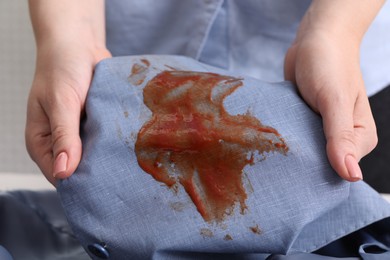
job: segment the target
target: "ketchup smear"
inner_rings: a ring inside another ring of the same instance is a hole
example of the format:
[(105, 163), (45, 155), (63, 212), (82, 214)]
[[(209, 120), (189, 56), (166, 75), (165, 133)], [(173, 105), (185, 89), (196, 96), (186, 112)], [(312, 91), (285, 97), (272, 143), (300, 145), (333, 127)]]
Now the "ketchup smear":
[[(203, 218), (208, 222), (219, 222), (232, 213), (237, 204), (243, 215), (246, 208), (245, 202), (247, 197), (242, 180), (244, 166), (254, 164), (254, 157), (256, 153), (262, 154), (266, 152), (276, 151), (283, 154), (287, 154), (288, 148), (283, 139), (275, 129), (262, 125), (260, 121), (248, 113), (241, 115), (229, 115), (223, 105), (223, 100), (242, 85), (242, 79), (210, 73), (185, 71), (163, 71), (148, 82), (143, 91), (144, 103), (153, 112), (150, 120), (145, 123), (138, 134), (135, 149), (139, 166), (156, 180), (172, 188), (177, 188), (179, 184), (183, 186)], [(143, 62), (144, 67), (148, 67), (149, 63)], [(134, 69), (133, 73), (137, 71), (139, 67)]]

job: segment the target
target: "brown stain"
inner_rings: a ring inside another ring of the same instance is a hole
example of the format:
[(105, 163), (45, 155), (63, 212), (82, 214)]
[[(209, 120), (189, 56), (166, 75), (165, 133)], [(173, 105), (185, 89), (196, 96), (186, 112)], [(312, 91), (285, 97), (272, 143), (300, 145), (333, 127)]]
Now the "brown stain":
[(131, 73), (128, 78), (129, 82), (134, 85), (137, 86), (141, 85), (144, 81), (145, 79), (150, 66), (150, 62), (146, 59), (142, 59), (141, 58), (140, 63), (136, 63), (132, 66)]
[(228, 234), (227, 233), (224, 237), (225, 242), (226, 241), (230, 241), (233, 240), (232, 236)]
[(255, 234), (260, 235), (261, 234), (261, 230), (258, 225), (256, 225), (248, 228)]
[(247, 195), (242, 182), (243, 168), (247, 165), (253, 165), (255, 152), (260, 154), (273, 151), (286, 154), (288, 148), (284, 140), (274, 128), (262, 125), (260, 121), (248, 113), (241, 115), (229, 115), (223, 105), (223, 100), (242, 85), (242, 79), (210, 73), (183, 71), (163, 71), (148, 82), (143, 91), (144, 103), (153, 112), (150, 120), (146, 122), (138, 133), (135, 150), (140, 167), (155, 179), (171, 188), (177, 189), (177, 185), (181, 184), (192, 200), (204, 220), (208, 222), (214, 221), (221, 222), (225, 216), (233, 212), (235, 205), (239, 205), (242, 215), (247, 207), (245, 203)]
[(211, 230), (206, 228), (202, 228), (201, 230), (200, 228), (200, 234), (205, 238), (210, 238), (214, 236), (213, 232)]

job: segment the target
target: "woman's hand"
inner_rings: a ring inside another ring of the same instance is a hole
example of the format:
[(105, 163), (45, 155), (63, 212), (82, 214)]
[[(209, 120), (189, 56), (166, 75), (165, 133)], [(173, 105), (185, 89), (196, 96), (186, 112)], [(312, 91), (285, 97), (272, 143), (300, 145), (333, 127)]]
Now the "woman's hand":
[(38, 59), (35, 77), (32, 86), (28, 102), (28, 106), (26, 130), (26, 142), (27, 148), (32, 158), (37, 164), (48, 180), (54, 184), (55, 180), (54, 177), (61, 178), (69, 177), (73, 173), (80, 162), (82, 150), (79, 134), (79, 125), (81, 113), (91, 81), (94, 67), (96, 63), (100, 60), (110, 56), (109, 52), (103, 49), (93, 53), (89, 50), (84, 49), (79, 46), (67, 47), (53, 46), (45, 51), (44, 55)]
[(288, 51), (285, 62), (285, 78), (296, 83), (303, 98), (314, 110), (320, 113), (323, 119), (324, 130), (327, 142), (327, 152), (329, 160), (332, 166), (340, 176), (349, 181), (354, 181), (362, 179), (362, 174), (358, 162), (361, 158), (370, 152), (375, 146), (377, 142), (376, 129), (366, 94), (359, 64), (358, 46), (353, 47), (346, 41), (334, 39), (326, 35), (315, 33), (306, 37), (292, 46)]
[[(358, 164), (360, 159), (374, 149), (377, 143), (376, 129), (370, 108), (360, 68), (359, 53), (360, 42), (369, 23), (373, 19), (375, 12), (365, 9), (365, 14), (361, 14), (355, 9), (357, 5), (359, 10), (363, 11), (362, 7), (354, 1), (345, 0), (341, 1), (325, 0), (318, 0), (313, 2), (302, 21), (295, 41), (287, 53), (285, 60), (285, 78), (296, 83), (302, 96), (309, 105), (322, 116), (325, 135), (327, 142), (327, 155), (332, 166), (341, 177), (350, 181), (362, 180), (362, 173)], [(350, 15), (355, 19), (348, 20)], [(371, 15), (367, 19), (367, 14)], [(369, 8), (373, 8), (372, 4)]]
[(27, 149), (31, 157), (37, 164), (47, 179), (55, 186), (55, 178), (67, 178), (74, 172), (80, 161), (82, 150), (79, 134), (80, 120), (86, 97), (91, 81), (95, 65), (101, 60), (111, 56), (109, 52), (105, 47), (104, 26), (104, 5), (102, 1), (83, 1), (83, 4), (77, 2), (42, 0), (34, 0), (30, 5), (31, 16), (37, 42), (37, 59), (35, 76), (29, 96), (25, 136)]

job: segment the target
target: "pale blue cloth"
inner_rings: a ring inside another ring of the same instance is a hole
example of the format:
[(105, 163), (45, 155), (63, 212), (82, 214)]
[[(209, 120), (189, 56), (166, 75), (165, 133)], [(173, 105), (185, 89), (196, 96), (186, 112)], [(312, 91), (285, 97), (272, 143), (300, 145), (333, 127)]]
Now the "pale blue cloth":
[[(248, 75), (255, 78), (245, 77), (245, 85), (225, 101), (230, 113), (254, 112), (265, 123), (276, 127), (286, 139), (291, 149), (287, 157), (277, 154), (270, 156), (265, 161), (246, 169), (254, 188), (247, 201), (250, 211), (245, 215), (227, 219), (226, 228), (211, 227), (203, 221), (184, 191), (174, 194), (156, 182), (139, 168), (133, 151), (136, 133), (150, 114), (142, 102), (141, 90), (129, 85), (127, 78), (132, 64), (140, 59), (127, 57), (108, 60), (98, 64), (86, 107), (87, 119), (82, 126), (83, 148), (83, 159), (76, 173), (70, 179), (60, 183), (59, 192), (69, 220), (84, 247), (100, 243), (109, 253), (112, 259), (138, 259), (143, 258), (166, 259), (264, 259), (272, 252), (274, 259), (313, 259), (313, 255), (308, 253), (334, 241), (345, 235), (390, 215), (389, 204), (363, 182), (351, 184), (341, 181), (327, 163), (320, 119), (299, 98), (293, 86), (287, 83), (269, 84), (257, 80), (276, 82), (283, 80), (283, 63), (285, 52), (294, 38), (300, 20), (311, 1), (251, 0), (240, 1), (228, 0), (155, 0), (133, 1), (111, 0), (106, 2), (107, 45), (114, 56), (148, 54), (177, 54), (191, 57), (204, 63), (226, 69), (222, 71), (181, 57), (150, 58), (158, 69), (167, 64), (189, 70), (213, 71), (243, 76)], [(363, 40), (361, 55), (362, 67), (368, 94), (373, 94), (390, 83), (390, 75), (386, 70), (390, 65), (390, 35), (388, 30), (390, 23), (390, 5), (388, 1)], [(263, 232), (259, 237), (248, 232), (248, 226), (257, 223)], [(211, 239), (199, 235), (200, 228), (209, 228), (215, 234)], [(184, 203), (184, 210), (179, 212), (172, 210), (172, 203)], [(233, 236), (233, 241), (222, 240), (227, 233)]]
[[(99, 243), (107, 249), (112, 259), (173, 259), (182, 256), (191, 259), (208, 255), (221, 258), (262, 259), (260, 254), (289, 254), (311, 252), (363, 227), (390, 216), (390, 205), (364, 182), (350, 183), (342, 180), (330, 167), (325, 152), (325, 141), (320, 117), (312, 111), (299, 96), (294, 86), (287, 82), (270, 84), (249, 77), (215, 68), (185, 57), (173, 56), (138, 56), (132, 57), (120, 57), (104, 60), (96, 66), (93, 82), (86, 103), (86, 117), (81, 128), (83, 144), (83, 157), (78, 169), (70, 178), (59, 183), (58, 190), (69, 222), (84, 247)], [(248, 111), (260, 119), (263, 124), (276, 128), (288, 144), (289, 150), (286, 156), (278, 153), (267, 154), (266, 159), (244, 169), (254, 191), (247, 191), (247, 214), (241, 215), (237, 210), (220, 225), (215, 225), (205, 222), (182, 187), (176, 193), (155, 180), (138, 166), (134, 148), (137, 133), (151, 114), (143, 102), (142, 90), (147, 81), (170, 66), (182, 70), (208, 71), (242, 77), (244, 85), (225, 99), (224, 105), (230, 114), (243, 114)], [(152, 63), (143, 86), (133, 86), (128, 79), (132, 66), (144, 57)], [(201, 229), (209, 229), (214, 234), (210, 237), (201, 236)], [(254, 234), (249, 228), (256, 225), (261, 229), (261, 234)], [(175, 204), (183, 205), (180, 210), (173, 209)], [(228, 233), (234, 240), (223, 239)]]
[(5, 248), (0, 245), (0, 259), (3, 260), (13, 260), (12, 256), (9, 253)]
[[(285, 53), (293, 40), (300, 21), (311, 1), (307, 0), (294, 1), (286, 0), (168, 0), (161, 1), (149, 0), (138, 1), (130, 0), (110, 0), (106, 2), (107, 32), (107, 46), (115, 56), (153, 54), (175, 54), (188, 56), (206, 63), (260, 79), (264, 81), (279, 82), (283, 80), (283, 65)], [(369, 29), (361, 45), (361, 66), (368, 95), (372, 95), (390, 84), (390, 15), (390, 2), (387, 1)]]

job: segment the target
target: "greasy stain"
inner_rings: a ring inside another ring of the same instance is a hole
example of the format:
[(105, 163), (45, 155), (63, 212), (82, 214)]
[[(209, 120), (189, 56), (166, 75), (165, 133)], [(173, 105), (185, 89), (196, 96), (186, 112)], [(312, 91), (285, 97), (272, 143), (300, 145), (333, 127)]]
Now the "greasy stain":
[(141, 59), (140, 61), (142, 62), (138, 63), (137, 63), (132, 66), (131, 73), (128, 78), (129, 82), (134, 85), (137, 86), (141, 85), (144, 81), (146, 77), (148, 70), (150, 66), (150, 62), (146, 59)]
[[(143, 91), (144, 104), (153, 112), (150, 120), (145, 123), (138, 134), (135, 146), (135, 150), (140, 167), (157, 181), (163, 183), (172, 189), (177, 189), (178, 185), (182, 185), (203, 218), (208, 222), (221, 222), (226, 216), (231, 214), (236, 206), (240, 207), (240, 212), (244, 214), (247, 196), (242, 180), (244, 167), (255, 163), (255, 155), (273, 151), (286, 154), (288, 150), (286, 143), (280, 135), (274, 128), (264, 125), (255, 117), (248, 113), (241, 115), (229, 115), (223, 105), (223, 100), (237, 89), (242, 86), (242, 79), (210, 73), (183, 71), (163, 71), (148, 82)], [(142, 71), (140, 69), (136, 67), (133, 72)]]
[(261, 234), (261, 230), (258, 225), (254, 225), (256, 226), (249, 227), (249, 228), (252, 232), (253, 233), (259, 235)]
[(202, 228), (201, 230), (200, 228), (200, 234), (205, 238), (210, 238), (214, 236), (213, 232), (211, 230), (206, 228)]
[(226, 241), (230, 241), (233, 240), (232, 236), (228, 234), (227, 233), (224, 237), (225, 242)]

